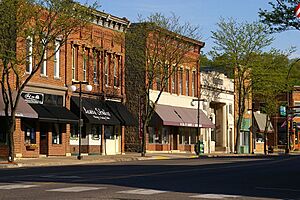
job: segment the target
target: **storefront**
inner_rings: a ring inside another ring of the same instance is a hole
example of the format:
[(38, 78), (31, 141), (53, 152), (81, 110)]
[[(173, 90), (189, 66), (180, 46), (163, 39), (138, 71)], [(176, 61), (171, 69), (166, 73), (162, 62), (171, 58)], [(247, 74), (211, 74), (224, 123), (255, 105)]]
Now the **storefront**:
[[(78, 122), (78, 117), (65, 107), (63, 103), (64, 96), (60, 95), (49, 94), (43, 93), (23, 92), (22, 95), (24, 98), (38, 114), (38, 120), (36, 126), (37, 127), (33, 127), (34, 122), (27, 121), (25, 125), (32, 125), (32, 129), (35, 129), (36, 140), (39, 147), (39, 155), (54, 156), (64, 156), (70, 154), (69, 145), (69, 135), (68, 126), (75, 126)], [(29, 135), (26, 131), (24, 135)]]
[[(84, 154), (95, 154), (112, 155), (124, 153), (124, 132), (125, 126), (129, 126), (134, 124), (134, 121), (131, 115), (123, 104), (119, 102), (109, 101), (104, 101), (97, 99), (87, 98), (83, 97), (82, 100), (82, 113), (83, 121), (81, 147), (81, 152)], [(71, 138), (70, 142), (72, 154), (77, 154), (79, 145), (78, 131), (76, 127), (71, 128)], [(71, 101), (71, 110), (79, 117), (79, 97), (72, 96)]]
[[(35, 147), (38, 145), (36, 139), (36, 120), (38, 117), (38, 115), (25, 100), (21, 97), (17, 106), (16, 111), (16, 126), (14, 135), (15, 135), (15, 150), (16, 157), (33, 157), (38, 155), (38, 149)], [(8, 157), (7, 134), (5, 124), (5, 117), (4, 119), (5, 114), (2, 93), (0, 93), (0, 157)]]
[(156, 105), (156, 109), (151, 121), (151, 125), (149, 129), (147, 144), (147, 151), (185, 151), (194, 152), (194, 144), (199, 140), (204, 140), (200, 135), (197, 135), (197, 128), (203, 129), (204, 128), (213, 128), (215, 127), (211, 120), (206, 116), (202, 110), (199, 110), (199, 127), (198, 124), (198, 110), (189, 108), (180, 107), (165, 105)]

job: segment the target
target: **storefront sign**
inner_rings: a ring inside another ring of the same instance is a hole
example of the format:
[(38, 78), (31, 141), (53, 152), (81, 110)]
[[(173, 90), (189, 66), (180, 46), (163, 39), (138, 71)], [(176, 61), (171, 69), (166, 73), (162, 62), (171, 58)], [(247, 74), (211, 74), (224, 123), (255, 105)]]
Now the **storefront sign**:
[(36, 104), (43, 104), (44, 98), (44, 94), (40, 93), (24, 92), (22, 92), (21, 95), (27, 103)]
[(100, 120), (110, 120), (111, 116), (110, 112), (103, 110), (105, 109), (98, 108), (90, 109), (86, 109), (84, 106), (83, 109), (84, 113), (88, 115), (92, 115), (93, 117), (94, 118)]

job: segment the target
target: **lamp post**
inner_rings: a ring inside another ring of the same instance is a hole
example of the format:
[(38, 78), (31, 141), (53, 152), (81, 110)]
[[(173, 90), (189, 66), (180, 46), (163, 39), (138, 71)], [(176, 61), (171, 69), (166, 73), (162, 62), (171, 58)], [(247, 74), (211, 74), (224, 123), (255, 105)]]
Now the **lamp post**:
[(92, 90), (92, 86), (87, 83), (89, 82), (85, 81), (72, 81), (72, 84), (70, 88), (71, 88), (72, 92), (75, 92), (77, 89), (76, 85), (79, 85), (79, 146), (77, 159), (80, 160), (82, 159), (81, 152), (81, 148), (82, 130), (83, 123), (82, 116), (82, 85), (84, 84), (86, 85), (85, 90), (89, 92)]
[(196, 99), (192, 99), (191, 105), (194, 106), (195, 106), (195, 102), (196, 102), (198, 103), (197, 108), (197, 136), (199, 136), (200, 130), (199, 132), (200, 124), (200, 101), (207, 102), (207, 101), (206, 99), (202, 99), (198, 98)]

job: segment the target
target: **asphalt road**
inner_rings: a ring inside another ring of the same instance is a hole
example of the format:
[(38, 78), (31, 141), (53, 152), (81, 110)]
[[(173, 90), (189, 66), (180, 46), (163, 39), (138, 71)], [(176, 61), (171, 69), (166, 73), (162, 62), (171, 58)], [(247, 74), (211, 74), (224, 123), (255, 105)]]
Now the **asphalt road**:
[(14, 169), (0, 169), (0, 199), (94, 199), (134, 200), (143, 199), (250, 199), (300, 199), (300, 156), (275, 156), (266, 158), (249, 157), (205, 158), (166, 160), (154, 160), (127, 162), (96, 165), (67, 166), (51, 167), (22, 168)]

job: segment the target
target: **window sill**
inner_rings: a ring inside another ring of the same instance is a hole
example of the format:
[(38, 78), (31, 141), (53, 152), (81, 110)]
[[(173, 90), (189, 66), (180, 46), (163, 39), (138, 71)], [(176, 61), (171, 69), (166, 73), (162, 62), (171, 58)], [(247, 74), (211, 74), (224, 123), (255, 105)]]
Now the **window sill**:
[(40, 77), (44, 78), (48, 78), (48, 76), (43, 74), (40, 74)]
[(54, 77), (54, 80), (61, 80), (61, 77)]

